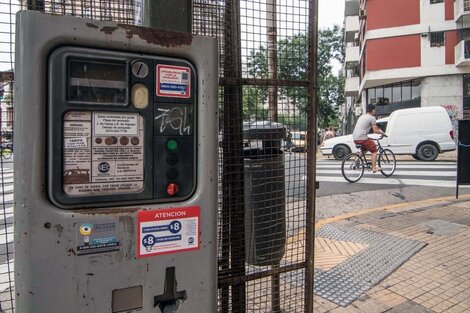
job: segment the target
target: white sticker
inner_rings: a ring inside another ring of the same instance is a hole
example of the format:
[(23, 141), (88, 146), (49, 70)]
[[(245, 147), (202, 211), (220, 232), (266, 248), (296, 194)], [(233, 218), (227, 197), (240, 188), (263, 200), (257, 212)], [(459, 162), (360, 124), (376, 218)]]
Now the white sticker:
[(64, 128), (63, 187), (65, 194), (73, 196), (104, 195), (140, 192), (143, 188), (144, 172), (144, 136), (143, 119), (138, 113), (90, 112), (73, 111), (67, 113), (64, 117)]
[(175, 66), (167, 65), (157, 65), (157, 95), (160, 97), (189, 98), (190, 98), (191, 94), (190, 85), (191, 69), (188, 67)]
[(66, 138), (64, 139), (64, 143), (65, 149), (74, 148), (84, 148), (88, 147), (87, 138), (85, 137), (79, 137), (75, 138)]
[(137, 253), (139, 258), (143, 257), (187, 251), (199, 249), (200, 215), (200, 208), (197, 206), (189, 207), (143, 211), (138, 211), (138, 243), (139, 247)]
[(107, 113), (103, 112), (101, 113), (96, 113), (93, 115), (94, 129), (94, 136), (105, 135), (138, 135), (138, 114)]

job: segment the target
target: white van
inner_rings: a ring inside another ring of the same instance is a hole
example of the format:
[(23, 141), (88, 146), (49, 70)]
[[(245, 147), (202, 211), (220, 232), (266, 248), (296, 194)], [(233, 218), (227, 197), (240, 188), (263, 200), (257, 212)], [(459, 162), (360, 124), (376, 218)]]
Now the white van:
[[(424, 161), (432, 161), (436, 159), (439, 153), (455, 150), (456, 148), (453, 131), (450, 119), (445, 109), (436, 105), (435, 107), (425, 107), (397, 110), (392, 113), (389, 117), (383, 119), (377, 120), (377, 125), (385, 131), (388, 137), (381, 140), (382, 145), (390, 149), (396, 154), (406, 154), (411, 155), (416, 159)], [(352, 139), (352, 135), (337, 137), (325, 141), (320, 148), (323, 155), (334, 155), (335, 159), (341, 159), (350, 152), (357, 150)]]

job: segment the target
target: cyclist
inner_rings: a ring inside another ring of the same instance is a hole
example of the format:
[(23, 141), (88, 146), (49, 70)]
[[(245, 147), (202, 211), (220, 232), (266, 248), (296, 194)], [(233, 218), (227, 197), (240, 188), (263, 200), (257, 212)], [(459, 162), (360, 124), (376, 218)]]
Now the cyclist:
[(372, 169), (373, 173), (381, 171), (381, 168), (377, 166), (377, 149), (376, 145), (374, 141), (367, 136), (372, 128), (374, 133), (380, 134), (386, 137), (388, 136), (376, 125), (375, 112), (375, 106), (372, 104), (368, 104), (366, 107), (366, 114), (362, 115), (358, 120), (354, 129), (353, 134), (353, 140), (356, 144), (360, 144), (363, 146), (362, 150), (363, 152), (368, 151), (371, 153), (371, 157)]

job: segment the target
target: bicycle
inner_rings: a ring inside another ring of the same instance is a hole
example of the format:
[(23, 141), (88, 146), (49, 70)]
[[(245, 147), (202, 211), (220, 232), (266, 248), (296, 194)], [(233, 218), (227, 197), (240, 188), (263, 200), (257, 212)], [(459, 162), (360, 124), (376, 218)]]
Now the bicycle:
[[(352, 183), (359, 181), (362, 177), (365, 169), (372, 170), (372, 164), (366, 157), (364, 147), (360, 144), (355, 145), (359, 150), (358, 152), (354, 152), (350, 153), (343, 159), (341, 167), (343, 177), (349, 182)], [(389, 149), (384, 149), (380, 143), (380, 140), (384, 137), (380, 137), (379, 139), (372, 139), (377, 142), (378, 150), (378, 155), (377, 159), (378, 165), (381, 169), (380, 171), (384, 176), (388, 177), (392, 175), (395, 171), (396, 167), (396, 159), (394, 153)]]

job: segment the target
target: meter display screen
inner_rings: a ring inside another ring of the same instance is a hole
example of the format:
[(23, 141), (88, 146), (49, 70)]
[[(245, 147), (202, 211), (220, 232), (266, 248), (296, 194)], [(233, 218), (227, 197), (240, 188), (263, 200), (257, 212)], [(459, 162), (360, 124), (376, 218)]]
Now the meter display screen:
[(69, 70), (68, 85), (68, 101), (108, 104), (119, 104), (123, 105), (127, 103), (128, 92), (127, 65), (125, 62), (104, 62), (85, 60), (70, 59), (68, 63)]

